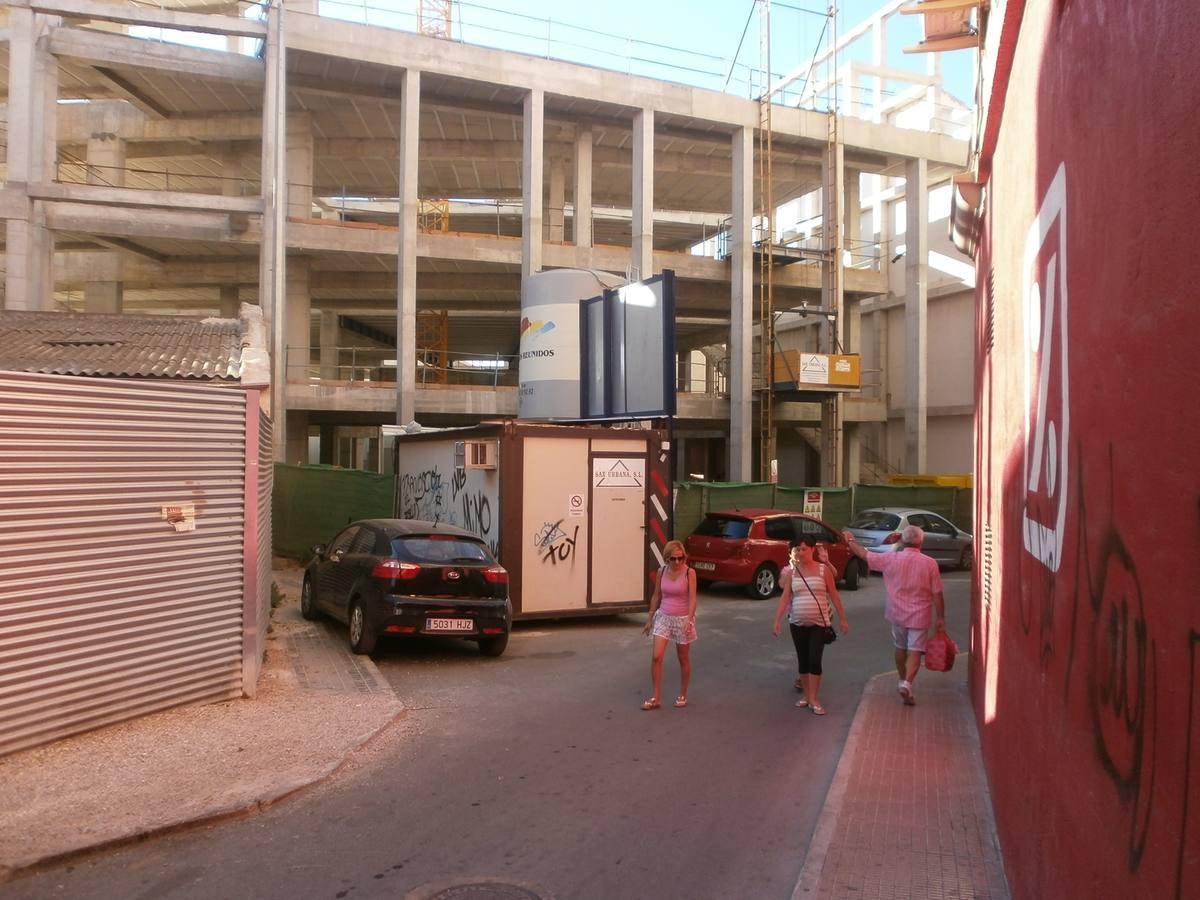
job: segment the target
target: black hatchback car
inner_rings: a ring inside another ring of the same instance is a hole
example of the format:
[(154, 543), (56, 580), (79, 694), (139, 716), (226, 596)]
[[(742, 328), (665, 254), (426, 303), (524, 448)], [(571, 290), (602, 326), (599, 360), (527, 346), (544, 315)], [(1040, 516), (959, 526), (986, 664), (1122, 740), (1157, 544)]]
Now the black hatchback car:
[(498, 656), (506, 649), (512, 621), (512, 609), (508, 594), (508, 574), (479, 537), (457, 527), (426, 521), (398, 519), (370, 519), (350, 523), (327, 544), (313, 547), (314, 558), (306, 568), (301, 595), (301, 614), (310, 621), (323, 612), (347, 624), (350, 648), (357, 654), (371, 654), (379, 637), (389, 635), (454, 635), (477, 641), (483, 655)]

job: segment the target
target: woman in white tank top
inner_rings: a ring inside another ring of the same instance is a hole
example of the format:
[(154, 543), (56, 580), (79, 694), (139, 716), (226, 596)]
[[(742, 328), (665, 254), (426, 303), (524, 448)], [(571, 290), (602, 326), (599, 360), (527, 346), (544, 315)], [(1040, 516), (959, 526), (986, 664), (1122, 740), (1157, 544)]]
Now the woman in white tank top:
[(791, 551), (790, 564), (784, 567), (780, 577), (783, 591), (775, 616), (773, 633), (779, 635), (784, 612), (788, 612), (789, 626), (797, 655), (799, 678), (803, 683), (805, 694), (795, 705), (800, 708), (807, 707), (816, 715), (825, 715), (825, 710), (819, 701), (824, 643), (824, 626), (832, 626), (831, 602), (837, 613), (842, 634), (848, 633), (849, 626), (836, 584), (833, 566), (816, 560), (816, 539), (806, 534)]

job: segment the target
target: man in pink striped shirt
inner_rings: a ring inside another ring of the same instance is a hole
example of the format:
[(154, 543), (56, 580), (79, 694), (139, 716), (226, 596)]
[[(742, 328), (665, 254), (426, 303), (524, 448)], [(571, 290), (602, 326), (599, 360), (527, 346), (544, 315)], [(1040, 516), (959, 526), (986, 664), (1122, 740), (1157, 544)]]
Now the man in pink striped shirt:
[(873, 570), (883, 573), (887, 597), (884, 617), (891, 623), (897, 673), (899, 677), (898, 690), (906, 706), (915, 704), (913, 685), (927, 643), (933, 610), (936, 609), (936, 631), (945, 630), (943, 586), (937, 562), (921, 553), (924, 533), (918, 526), (909, 525), (902, 530), (899, 550), (869, 551), (857, 542), (852, 532), (843, 532), (850, 549)]

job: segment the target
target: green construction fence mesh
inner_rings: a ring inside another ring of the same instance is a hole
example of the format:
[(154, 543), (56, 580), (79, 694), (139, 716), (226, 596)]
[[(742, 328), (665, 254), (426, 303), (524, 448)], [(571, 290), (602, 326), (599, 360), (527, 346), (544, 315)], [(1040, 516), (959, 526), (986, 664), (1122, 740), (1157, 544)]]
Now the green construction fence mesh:
[(277, 463), (275, 467), (272, 512), (273, 546), (276, 555), (301, 560), (307, 559), (314, 544), (328, 542), (346, 523), (359, 519), (392, 516), (394, 476), (319, 465), (296, 465)]
[[(880, 506), (913, 507), (938, 512), (966, 531), (972, 531), (972, 489), (946, 486), (858, 484), (851, 487), (800, 487), (760, 483), (676, 482), (673, 512), (673, 535), (681, 539), (690, 534), (709, 511), (739, 508), (769, 508), (803, 511), (808, 492), (818, 491), (821, 495), (821, 518), (835, 528), (844, 528), (859, 510)], [(275, 464), (272, 522), (275, 555), (305, 560), (314, 544), (328, 542), (341, 527), (356, 519), (392, 516), (394, 484), (393, 476), (320, 465)]]
[(758, 483), (675, 482), (674, 535), (681, 539), (690, 534), (708, 512), (728, 509), (756, 507), (803, 511), (808, 492), (821, 493), (821, 518), (835, 528), (844, 528), (860, 510), (879, 506), (910, 507), (930, 510), (948, 518), (958, 527), (970, 532), (972, 527), (972, 491), (966, 488), (943, 486), (909, 486), (858, 484), (851, 487), (797, 487)]

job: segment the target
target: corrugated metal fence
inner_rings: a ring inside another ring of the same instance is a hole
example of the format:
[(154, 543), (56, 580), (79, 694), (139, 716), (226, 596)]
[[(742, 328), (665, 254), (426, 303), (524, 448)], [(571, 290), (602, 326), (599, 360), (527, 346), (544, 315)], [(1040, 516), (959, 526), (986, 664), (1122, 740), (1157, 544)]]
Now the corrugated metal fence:
[[(248, 697), (255, 697), (258, 676), (262, 667), (271, 613), (272, 553), (273, 429), (271, 420), (255, 401), (255, 395), (251, 392), (247, 406), (247, 438), (257, 432), (257, 444), (247, 441), (247, 469), (246, 491), (247, 525), (244, 539), (245, 577), (245, 591), (243, 611), (243, 693)], [(249, 464), (256, 454), (256, 465)], [(251, 510), (254, 520), (251, 528)]]
[[(140, 381), (0, 372), (0, 609), (0, 754), (180, 704), (239, 697), (243, 690), (244, 507), (246, 499), (246, 393), (242, 390), (181, 381)], [(194, 530), (178, 530), (169, 518), (180, 519), (184, 529), (193, 510)]]

